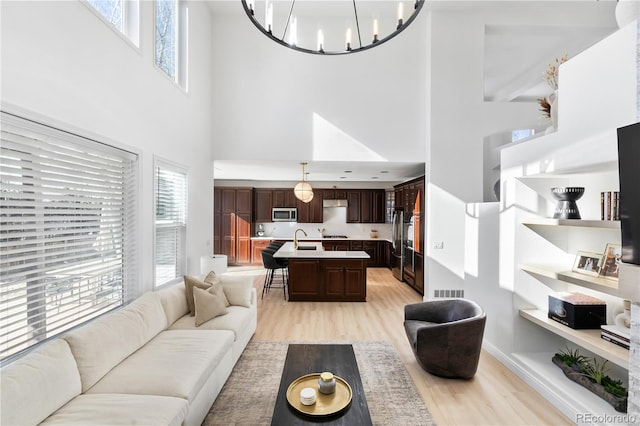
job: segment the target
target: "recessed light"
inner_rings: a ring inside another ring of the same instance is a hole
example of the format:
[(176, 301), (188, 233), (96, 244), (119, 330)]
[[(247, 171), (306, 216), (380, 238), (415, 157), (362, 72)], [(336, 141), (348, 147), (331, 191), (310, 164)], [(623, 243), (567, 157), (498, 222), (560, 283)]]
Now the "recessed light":
[(370, 179), (378, 179), (378, 177), (376, 176), (374, 176)]
[(345, 176), (341, 176), (340, 179), (346, 179), (346, 177)]
[(352, 171), (350, 170), (345, 170), (344, 173), (352, 173)]
[(386, 174), (390, 172), (386, 170), (385, 170), (380, 171), (381, 174)]

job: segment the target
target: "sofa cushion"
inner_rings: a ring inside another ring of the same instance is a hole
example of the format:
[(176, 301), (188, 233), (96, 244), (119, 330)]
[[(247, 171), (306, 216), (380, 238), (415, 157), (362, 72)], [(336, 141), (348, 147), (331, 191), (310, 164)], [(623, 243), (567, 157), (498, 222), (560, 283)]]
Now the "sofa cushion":
[(207, 283), (195, 277), (184, 275), (185, 295), (188, 307), (189, 307), (190, 315), (193, 316), (195, 315), (195, 307), (193, 297), (193, 288), (195, 287), (206, 290), (210, 288), (212, 284), (211, 283)]
[(194, 286), (195, 323), (196, 327), (213, 318), (227, 314), (226, 301), (223, 290), (221, 286), (212, 286), (209, 290), (203, 290)]
[(252, 295), (253, 282), (251, 277), (244, 276), (240, 275), (236, 276), (225, 274), (221, 278), (225, 294), (230, 304), (238, 306), (250, 307), (253, 302)]
[(211, 271), (204, 277), (203, 281), (210, 284), (217, 284), (221, 282), (216, 273), (214, 272), (216, 271)]
[(167, 327), (167, 319), (158, 295), (152, 292), (147, 292), (130, 304), (119, 310), (94, 320), (82, 327), (63, 336), (68, 343), (76, 360), (82, 381), (82, 391), (84, 392), (95, 384), (108, 372), (122, 361)]
[(185, 292), (185, 284), (177, 284), (170, 287), (161, 289), (157, 293), (159, 296), (167, 318), (167, 323), (169, 326), (175, 322), (178, 318), (189, 314), (189, 308), (187, 304)]
[(180, 397), (192, 401), (221, 360), (230, 349), (233, 343), (233, 333), (225, 330), (171, 330), (162, 332), (112, 370), (89, 390), (88, 393), (121, 393), (162, 395)]
[(58, 339), (37, 348), (28, 354), (1, 369), (0, 388), (0, 424), (7, 425), (16, 425), (37, 424), (76, 396), (81, 393), (81, 385), (80, 376), (74, 359), (68, 344), (64, 340)]
[[(228, 330), (234, 332), (234, 341), (250, 327), (253, 317), (250, 310), (244, 307), (230, 305), (227, 309), (226, 315), (216, 317), (204, 323), (197, 327), (198, 330)], [(181, 318), (170, 327), (170, 330), (181, 330), (196, 329), (194, 318), (187, 315)]]
[(59, 410), (47, 418), (42, 424), (47, 425), (130, 425), (134, 424), (143, 425), (173, 425), (178, 426), (182, 424), (188, 411), (188, 403), (185, 399), (173, 397), (152, 395), (108, 394), (84, 394), (76, 397)]

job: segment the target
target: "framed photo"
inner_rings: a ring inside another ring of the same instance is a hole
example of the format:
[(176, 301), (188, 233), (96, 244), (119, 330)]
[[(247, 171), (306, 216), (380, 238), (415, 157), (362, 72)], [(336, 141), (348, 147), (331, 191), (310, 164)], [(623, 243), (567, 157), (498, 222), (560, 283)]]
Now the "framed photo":
[(602, 265), (600, 269), (599, 274), (601, 277), (613, 279), (617, 279), (618, 275), (619, 265), (621, 261), (621, 245), (617, 244), (610, 243), (606, 245), (606, 246)]
[(603, 255), (599, 253), (584, 251), (578, 251), (573, 267), (572, 271), (597, 277), (601, 268), (603, 260)]

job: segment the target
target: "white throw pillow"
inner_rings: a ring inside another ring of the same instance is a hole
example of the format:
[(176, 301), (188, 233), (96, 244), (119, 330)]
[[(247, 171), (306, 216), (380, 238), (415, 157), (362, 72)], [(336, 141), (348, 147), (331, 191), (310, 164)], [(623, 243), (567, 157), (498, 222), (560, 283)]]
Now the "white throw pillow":
[(253, 283), (250, 281), (234, 281), (229, 282), (227, 281), (222, 281), (222, 285), (227, 299), (230, 304), (236, 306), (241, 306), (249, 308), (251, 305), (251, 291), (253, 287)]

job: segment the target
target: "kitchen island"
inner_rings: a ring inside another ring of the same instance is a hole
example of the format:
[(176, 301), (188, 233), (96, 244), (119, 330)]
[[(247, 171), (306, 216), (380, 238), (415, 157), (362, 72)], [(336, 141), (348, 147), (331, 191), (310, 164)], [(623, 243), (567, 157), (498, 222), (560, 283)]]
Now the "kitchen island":
[(366, 270), (367, 262), (370, 256), (364, 251), (324, 251), (321, 243), (299, 242), (297, 250), (292, 242), (287, 242), (274, 254), (274, 258), (288, 259), (289, 280), (288, 285), (288, 295), (290, 301), (333, 301), (366, 302)]

